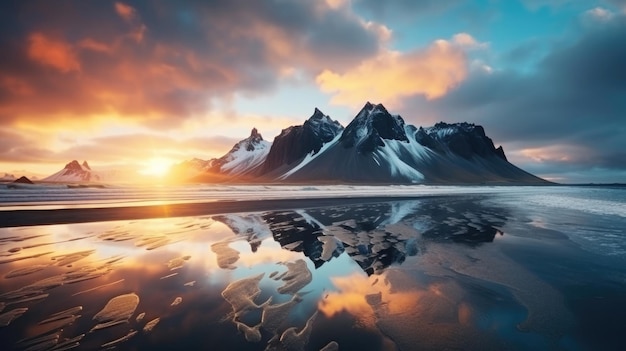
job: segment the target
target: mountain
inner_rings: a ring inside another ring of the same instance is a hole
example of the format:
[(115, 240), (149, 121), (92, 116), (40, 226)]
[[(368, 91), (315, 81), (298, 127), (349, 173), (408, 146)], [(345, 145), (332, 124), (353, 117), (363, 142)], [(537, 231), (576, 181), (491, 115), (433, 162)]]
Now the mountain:
[(261, 170), (262, 174), (273, 172), (277, 173), (280, 168), (285, 170), (295, 162), (301, 160), (308, 155), (312, 156), (318, 153), (325, 144), (331, 141), (339, 134), (343, 131), (343, 126), (338, 122), (323, 114), (319, 109), (315, 108), (313, 115), (302, 124), (304, 125), (292, 126), (282, 130), (280, 134), (274, 140)]
[(82, 164), (82, 165), (77, 162), (79, 161), (74, 160), (65, 165), (63, 169), (49, 176), (42, 179), (43, 182), (57, 182), (62, 183), (85, 182), (96, 182), (101, 181), (101, 177), (99, 175), (92, 171), (86, 160)]
[(13, 181), (13, 183), (26, 184), (34, 184), (31, 180), (24, 176), (21, 176), (21, 177)]
[(496, 148), (482, 126), (464, 122), (451, 124), (440, 122), (431, 127), (417, 127), (407, 124), (401, 116), (391, 114), (383, 105), (367, 102), (346, 128), (316, 108), (311, 116), (302, 124), (283, 129), (272, 143), (265, 141), (254, 127), (249, 137), (235, 144), (229, 152), (220, 158), (207, 160), (195, 159), (182, 163), (172, 168), (172, 177), (178, 180), (188, 180), (207, 182), (241, 182), (314, 183), (433, 184), (549, 184), (549, 182), (528, 173), (509, 163), (501, 146)]
[(10, 181), (14, 181), (16, 179), (15, 175), (7, 173), (3, 173), (5, 174), (2, 176), (0, 176), (0, 181), (5, 181), (3, 182)]
[(200, 181), (240, 181), (252, 179), (258, 174), (266, 159), (271, 147), (271, 143), (264, 140), (262, 136), (255, 127), (253, 128), (249, 137), (242, 140), (235, 144), (231, 150), (222, 157), (202, 162), (196, 161), (196, 165), (204, 165), (201, 173), (194, 177), (193, 180)]
[(513, 183), (540, 184), (547, 182), (524, 171), (509, 163), (501, 147), (495, 148), (491, 139), (486, 136), (483, 127), (467, 123), (446, 124), (439, 123), (429, 128), (419, 128), (405, 123), (401, 116), (390, 114), (382, 104), (373, 104), (368, 102), (348, 125), (342, 133), (326, 144), (316, 153), (308, 155), (293, 163), (279, 175), (273, 174), (274, 180), (288, 182), (401, 183), (470, 184), (509, 184)]
[(323, 150), (317, 154), (303, 160), (293, 168), (281, 175), (278, 179), (291, 182), (308, 182), (312, 181), (333, 182), (404, 183), (414, 183), (423, 182), (424, 176), (415, 168), (424, 152), (423, 147), (415, 142), (410, 143), (407, 135), (404, 120), (399, 116), (390, 114), (382, 104), (375, 105), (368, 102), (348, 125), (339, 136), (325, 146)]

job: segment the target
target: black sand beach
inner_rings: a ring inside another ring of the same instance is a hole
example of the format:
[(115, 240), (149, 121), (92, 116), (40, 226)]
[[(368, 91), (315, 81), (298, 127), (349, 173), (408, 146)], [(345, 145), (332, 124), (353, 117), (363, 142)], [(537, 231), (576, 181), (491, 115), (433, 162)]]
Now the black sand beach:
[[(28, 209), (18, 210), (0, 211), (0, 227), (8, 227), (42, 225), (92, 222), (157, 218), (179, 217), (209, 215), (224, 213), (250, 212), (300, 208), (310, 208), (330, 206), (374, 203), (390, 200), (390, 197), (340, 197), (338, 198), (312, 198), (290, 199), (273, 199), (255, 200), (178, 203), (159, 205), (85, 208), (71, 208), (47, 210), (32, 210)], [(394, 200), (400, 200), (415, 199), (415, 197), (393, 197)]]
[(424, 197), (406, 199), (385, 197), (213, 202), (142, 207), (5, 211), (0, 232), (0, 341), (5, 350), (48, 350), (71, 349), (167, 350), (176, 348), (206, 350), (326, 350), (349, 349), (372, 350), (620, 350), (626, 323), (626, 245), (623, 237), (626, 217), (613, 193), (574, 189), (555, 193), (475, 194)]

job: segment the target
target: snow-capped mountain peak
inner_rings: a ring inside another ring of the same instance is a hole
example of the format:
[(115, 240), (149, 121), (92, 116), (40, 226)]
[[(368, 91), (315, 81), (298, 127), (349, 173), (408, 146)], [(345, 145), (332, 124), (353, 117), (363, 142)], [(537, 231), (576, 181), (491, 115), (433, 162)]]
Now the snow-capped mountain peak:
[(87, 182), (100, 181), (100, 176), (94, 173), (91, 169), (85, 160), (82, 165), (76, 160), (72, 160), (72, 161), (65, 165), (63, 169), (41, 180), (43, 181), (50, 182)]
[(255, 127), (253, 128), (249, 137), (235, 144), (231, 150), (225, 155), (214, 162), (211, 166), (213, 170), (222, 173), (232, 175), (240, 175), (248, 173), (259, 166), (263, 164), (270, 149), (271, 143), (264, 140), (262, 136)]
[(375, 151), (376, 147), (385, 145), (384, 140), (396, 140), (409, 142), (405, 132), (405, 121), (398, 115), (391, 115), (382, 104), (374, 104), (367, 102), (361, 110), (348, 126), (344, 130), (341, 139), (342, 145), (346, 148), (356, 147), (359, 152), (364, 153)]
[(304, 122), (303, 125), (291, 126), (281, 131), (280, 135), (275, 138), (262, 170), (262, 173), (272, 172), (278, 168), (288, 165), (295, 165), (295, 161), (301, 161), (309, 155), (316, 155), (327, 144), (334, 140), (343, 130), (343, 126), (337, 121), (333, 120), (317, 108), (315, 108), (313, 115)]
[[(313, 115), (303, 123), (303, 128), (308, 129), (314, 134), (319, 137), (322, 143), (326, 143), (333, 139), (337, 134), (343, 130), (343, 126), (336, 120), (332, 120), (329, 116), (324, 114), (317, 108), (315, 108)], [(319, 151), (319, 149), (316, 149), (315, 152)]]

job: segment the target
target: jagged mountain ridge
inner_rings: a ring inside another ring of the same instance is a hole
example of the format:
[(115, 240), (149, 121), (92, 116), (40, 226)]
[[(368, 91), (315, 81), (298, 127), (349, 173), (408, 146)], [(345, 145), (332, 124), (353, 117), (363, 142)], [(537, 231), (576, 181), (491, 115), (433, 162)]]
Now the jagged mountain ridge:
[(293, 126), (283, 129), (279, 135), (275, 137), (266, 160), (261, 170), (261, 174), (274, 172), (278, 169), (288, 170), (288, 167), (299, 161), (308, 155), (314, 155), (318, 153), (325, 144), (333, 140), (344, 128), (339, 122), (322, 113), (319, 109), (315, 108), (313, 115), (302, 124), (304, 125)]
[(277, 178), (282, 181), (293, 182), (335, 182), (386, 183), (489, 184), (543, 184), (547, 182), (524, 171), (509, 163), (501, 147), (495, 148), (491, 139), (486, 136), (483, 127), (467, 123), (448, 124), (443, 122), (429, 128), (417, 128), (412, 125), (407, 125), (400, 115), (391, 115), (382, 104), (372, 104), (368, 102), (345, 129), (339, 138), (331, 142), (315, 157), (305, 159)]
[(316, 108), (312, 116), (301, 125), (286, 128), (270, 143), (266, 141), (259, 147), (260, 134), (254, 128), (250, 137), (236, 144), (230, 152), (220, 158), (194, 163), (203, 175), (194, 179), (198, 181), (254, 182), (275, 183), (415, 183), (438, 184), (545, 184), (549, 182), (528, 173), (509, 163), (501, 146), (496, 148), (481, 126), (465, 122), (449, 124), (442, 122), (426, 128), (406, 124), (402, 116), (390, 114), (383, 105), (368, 102), (345, 128)]

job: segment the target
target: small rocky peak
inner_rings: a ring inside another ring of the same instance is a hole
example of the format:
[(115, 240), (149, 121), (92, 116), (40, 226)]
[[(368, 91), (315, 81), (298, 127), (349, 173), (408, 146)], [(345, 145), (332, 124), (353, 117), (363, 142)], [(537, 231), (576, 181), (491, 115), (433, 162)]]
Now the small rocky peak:
[(325, 114), (320, 110), (316, 107), (313, 114), (310, 118), (311, 119), (321, 119), (325, 117)]
[[(362, 152), (369, 152), (375, 147), (385, 145), (381, 142), (373, 140), (379, 138), (389, 140), (396, 140), (409, 142), (404, 129), (405, 124), (401, 116), (392, 116), (382, 104), (374, 104), (367, 102), (358, 114), (344, 130), (341, 139), (342, 145), (347, 148), (352, 147), (356, 145), (358, 150)], [(362, 147), (360, 145), (365, 142)]]
[(74, 160), (67, 164), (66, 164), (64, 168), (70, 170), (76, 170), (81, 171), (83, 170), (81, 166), (78, 161)]
[(89, 165), (85, 159), (82, 164), (82, 167), (88, 170), (92, 170), (91, 169)]
[(253, 128), (251, 132), (251, 133), (250, 137), (244, 140), (245, 142), (245, 147), (247, 151), (253, 151), (256, 149), (255, 146), (260, 144), (261, 141), (263, 141), (262, 135), (260, 134), (256, 128)]
[(262, 135), (258, 132), (257, 128), (253, 128), (251, 132), (250, 138), (253, 139), (263, 140)]
[(500, 146), (495, 150), (495, 154), (502, 159), (506, 161), (508, 161), (508, 160), (505, 154), (502, 146)]
[(22, 176), (19, 178), (12, 182), (14, 183), (27, 184), (34, 184), (31, 180), (24, 176)]

